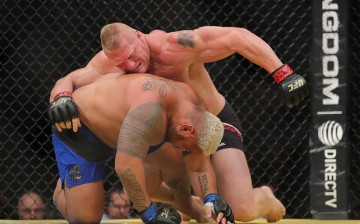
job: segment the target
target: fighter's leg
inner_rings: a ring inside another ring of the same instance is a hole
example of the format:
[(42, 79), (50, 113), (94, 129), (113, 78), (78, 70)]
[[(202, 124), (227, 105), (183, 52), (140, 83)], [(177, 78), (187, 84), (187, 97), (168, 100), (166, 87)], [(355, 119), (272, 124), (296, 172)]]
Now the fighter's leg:
[(66, 220), (67, 220), (71, 223), (99, 223), (101, 220), (104, 208), (105, 200), (104, 190), (102, 181), (98, 181), (90, 183), (79, 185), (69, 188), (62, 189), (61, 182), (59, 178), (56, 188), (54, 192), (53, 198), (54, 204)]
[(53, 202), (55, 206), (59, 211), (65, 220), (66, 218), (67, 220), (67, 211), (66, 207), (65, 194), (63, 189), (62, 189), (60, 177), (57, 182), (57, 184), (53, 194)]
[(102, 179), (103, 181), (105, 174), (103, 163), (101, 162), (89, 162), (74, 152), (63, 142), (54, 135), (53, 136), (53, 142), (60, 179), (57, 184), (53, 197), (54, 203), (64, 217), (71, 223), (99, 223), (101, 220), (104, 208), (104, 204), (105, 198)]
[(267, 187), (257, 188), (253, 188), (250, 173), (245, 155), (243, 151), (244, 147), (242, 137), (240, 120), (239, 120), (235, 111), (231, 107), (228, 101), (218, 116), (224, 124), (224, 135), (218, 151), (211, 158), (216, 174), (219, 194), (230, 206), (233, 210), (236, 220), (243, 221), (250, 221), (265, 215), (270, 220), (277, 220), (283, 217), (285, 213), (285, 208), (280, 201), (276, 199), (272, 192), (267, 191)]
[(98, 181), (79, 185), (68, 188), (65, 182), (65, 197), (67, 212), (67, 220), (71, 223), (100, 223), (104, 209), (105, 201), (105, 195), (103, 185), (103, 181)]
[(273, 204), (271, 207), (270, 211), (265, 216), (268, 222), (275, 222), (280, 220), (285, 214), (285, 208), (283, 204), (276, 198), (272, 191), (270, 187), (266, 186), (263, 186), (259, 188), (263, 190), (264, 190), (269, 197), (272, 198), (273, 198)]
[(230, 148), (219, 150), (212, 156), (212, 161), (216, 174), (219, 194), (230, 206), (233, 210), (236, 220), (243, 221), (251, 221), (262, 216), (267, 217), (268, 221), (276, 221), (282, 218), (285, 213), (285, 208), (281, 203), (281, 202), (274, 197), (273, 193), (264, 187), (260, 188), (253, 188), (250, 173), (244, 152), (238, 149)]

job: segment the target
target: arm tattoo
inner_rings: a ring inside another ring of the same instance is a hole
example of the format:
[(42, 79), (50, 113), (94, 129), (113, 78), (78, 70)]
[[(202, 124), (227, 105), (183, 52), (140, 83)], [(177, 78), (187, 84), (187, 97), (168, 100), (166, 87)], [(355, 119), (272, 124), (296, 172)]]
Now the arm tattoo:
[(148, 78), (144, 78), (146, 82), (143, 84), (142, 89), (143, 91), (147, 91), (154, 90), (158, 89), (159, 95), (162, 98), (166, 97), (168, 92), (168, 90), (169, 88), (175, 91), (179, 91), (180, 88), (172, 81), (167, 79), (158, 79)]
[(182, 32), (178, 34), (178, 43), (182, 46), (186, 48), (187, 47), (193, 48), (194, 50), (195, 46), (195, 43), (193, 35), (192, 35), (188, 33)]
[(131, 168), (127, 169), (119, 175), (121, 182), (129, 195), (130, 199), (134, 203), (135, 207), (139, 212), (146, 208), (146, 204), (145, 195), (136, 179), (136, 176), (132, 173)]
[(203, 199), (208, 193), (209, 188), (208, 183), (209, 185), (208, 180), (208, 178), (206, 174), (201, 175), (203, 176), (198, 176), (198, 181), (200, 186), (200, 190), (202, 194)]
[(163, 127), (163, 122), (162, 109), (160, 103), (153, 102), (149, 102), (136, 107), (130, 110), (124, 120), (121, 127), (118, 142), (117, 150), (123, 152), (127, 153), (135, 157), (142, 159), (146, 156), (148, 150), (152, 140), (159, 132)]

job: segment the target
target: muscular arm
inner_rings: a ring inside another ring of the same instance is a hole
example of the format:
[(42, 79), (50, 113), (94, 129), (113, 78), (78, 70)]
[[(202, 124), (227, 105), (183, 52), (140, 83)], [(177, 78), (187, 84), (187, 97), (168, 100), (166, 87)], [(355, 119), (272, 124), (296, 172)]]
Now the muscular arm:
[(190, 153), (184, 155), (185, 164), (191, 183), (196, 194), (203, 200), (205, 196), (211, 193), (217, 193), (216, 176), (209, 157), (205, 156), (200, 153), (194, 154)]
[(143, 160), (145, 157), (153, 139), (157, 137), (164, 127), (163, 126), (163, 115), (161, 106), (159, 103), (152, 102), (148, 103), (142, 104), (130, 110), (125, 118), (121, 127), (118, 142), (115, 164), (115, 169), (120, 178), (121, 181), (129, 195), (130, 199), (133, 203), (136, 210), (140, 212), (144, 210), (151, 202), (146, 189), (144, 171)]
[(224, 200), (219, 197), (217, 192), (216, 175), (211, 163), (209, 156), (205, 156), (199, 153), (198, 154), (194, 154), (190, 153), (184, 157), (185, 163), (188, 173), (191, 182), (195, 192), (202, 200), (205, 203), (203, 208), (207, 218), (211, 216), (219, 223), (234, 223), (234, 217), (231, 209)]
[(51, 92), (50, 97), (50, 102), (52, 102), (56, 94), (63, 91), (67, 91), (72, 92), (78, 88), (89, 84), (93, 82), (102, 75), (109, 73), (115, 72), (120, 73), (125, 73), (121, 69), (116, 66), (112, 61), (107, 58), (103, 51), (101, 51), (95, 55), (85, 67), (76, 70), (70, 73), (57, 81)]
[(270, 73), (272, 72), (283, 64), (269, 45), (259, 37), (244, 28), (208, 26), (204, 26), (192, 31), (181, 31), (170, 33), (168, 35), (176, 35), (178, 44), (188, 51), (196, 52), (194, 62), (203, 63), (217, 61), (227, 57), (236, 52), (254, 63), (260, 66)]

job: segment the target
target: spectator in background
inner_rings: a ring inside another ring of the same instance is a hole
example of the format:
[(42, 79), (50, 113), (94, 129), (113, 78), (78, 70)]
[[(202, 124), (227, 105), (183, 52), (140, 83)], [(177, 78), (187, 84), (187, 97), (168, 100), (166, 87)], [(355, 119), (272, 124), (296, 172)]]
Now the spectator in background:
[(104, 220), (109, 219), (127, 219), (136, 218), (138, 217), (133, 217), (132, 212), (132, 205), (128, 195), (127, 194), (124, 190), (119, 187), (114, 187), (108, 194), (108, 202), (105, 213), (104, 214), (102, 219)]
[(8, 207), (7, 206), (8, 202), (6, 198), (4, 196), (0, 195), (0, 219), (5, 219), (9, 218), (7, 216), (11, 213)]
[(20, 220), (36, 220), (45, 219), (45, 209), (46, 207), (44, 201), (39, 194), (38, 194), (34, 192), (25, 192), (19, 199), (17, 208), (18, 210), (18, 216)]

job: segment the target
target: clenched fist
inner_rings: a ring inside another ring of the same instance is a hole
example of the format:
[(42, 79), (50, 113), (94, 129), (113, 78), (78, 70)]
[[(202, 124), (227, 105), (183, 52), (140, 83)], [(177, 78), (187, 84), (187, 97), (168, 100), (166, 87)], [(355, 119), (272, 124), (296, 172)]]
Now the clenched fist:
[(279, 85), (278, 93), (286, 105), (290, 108), (297, 105), (306, 98), (309, 94), (309, 89), (306, 80), (301, 76), (293, 72), (293, 71), (288, 65), (284, 64), (272, 73), (274, 79)]

